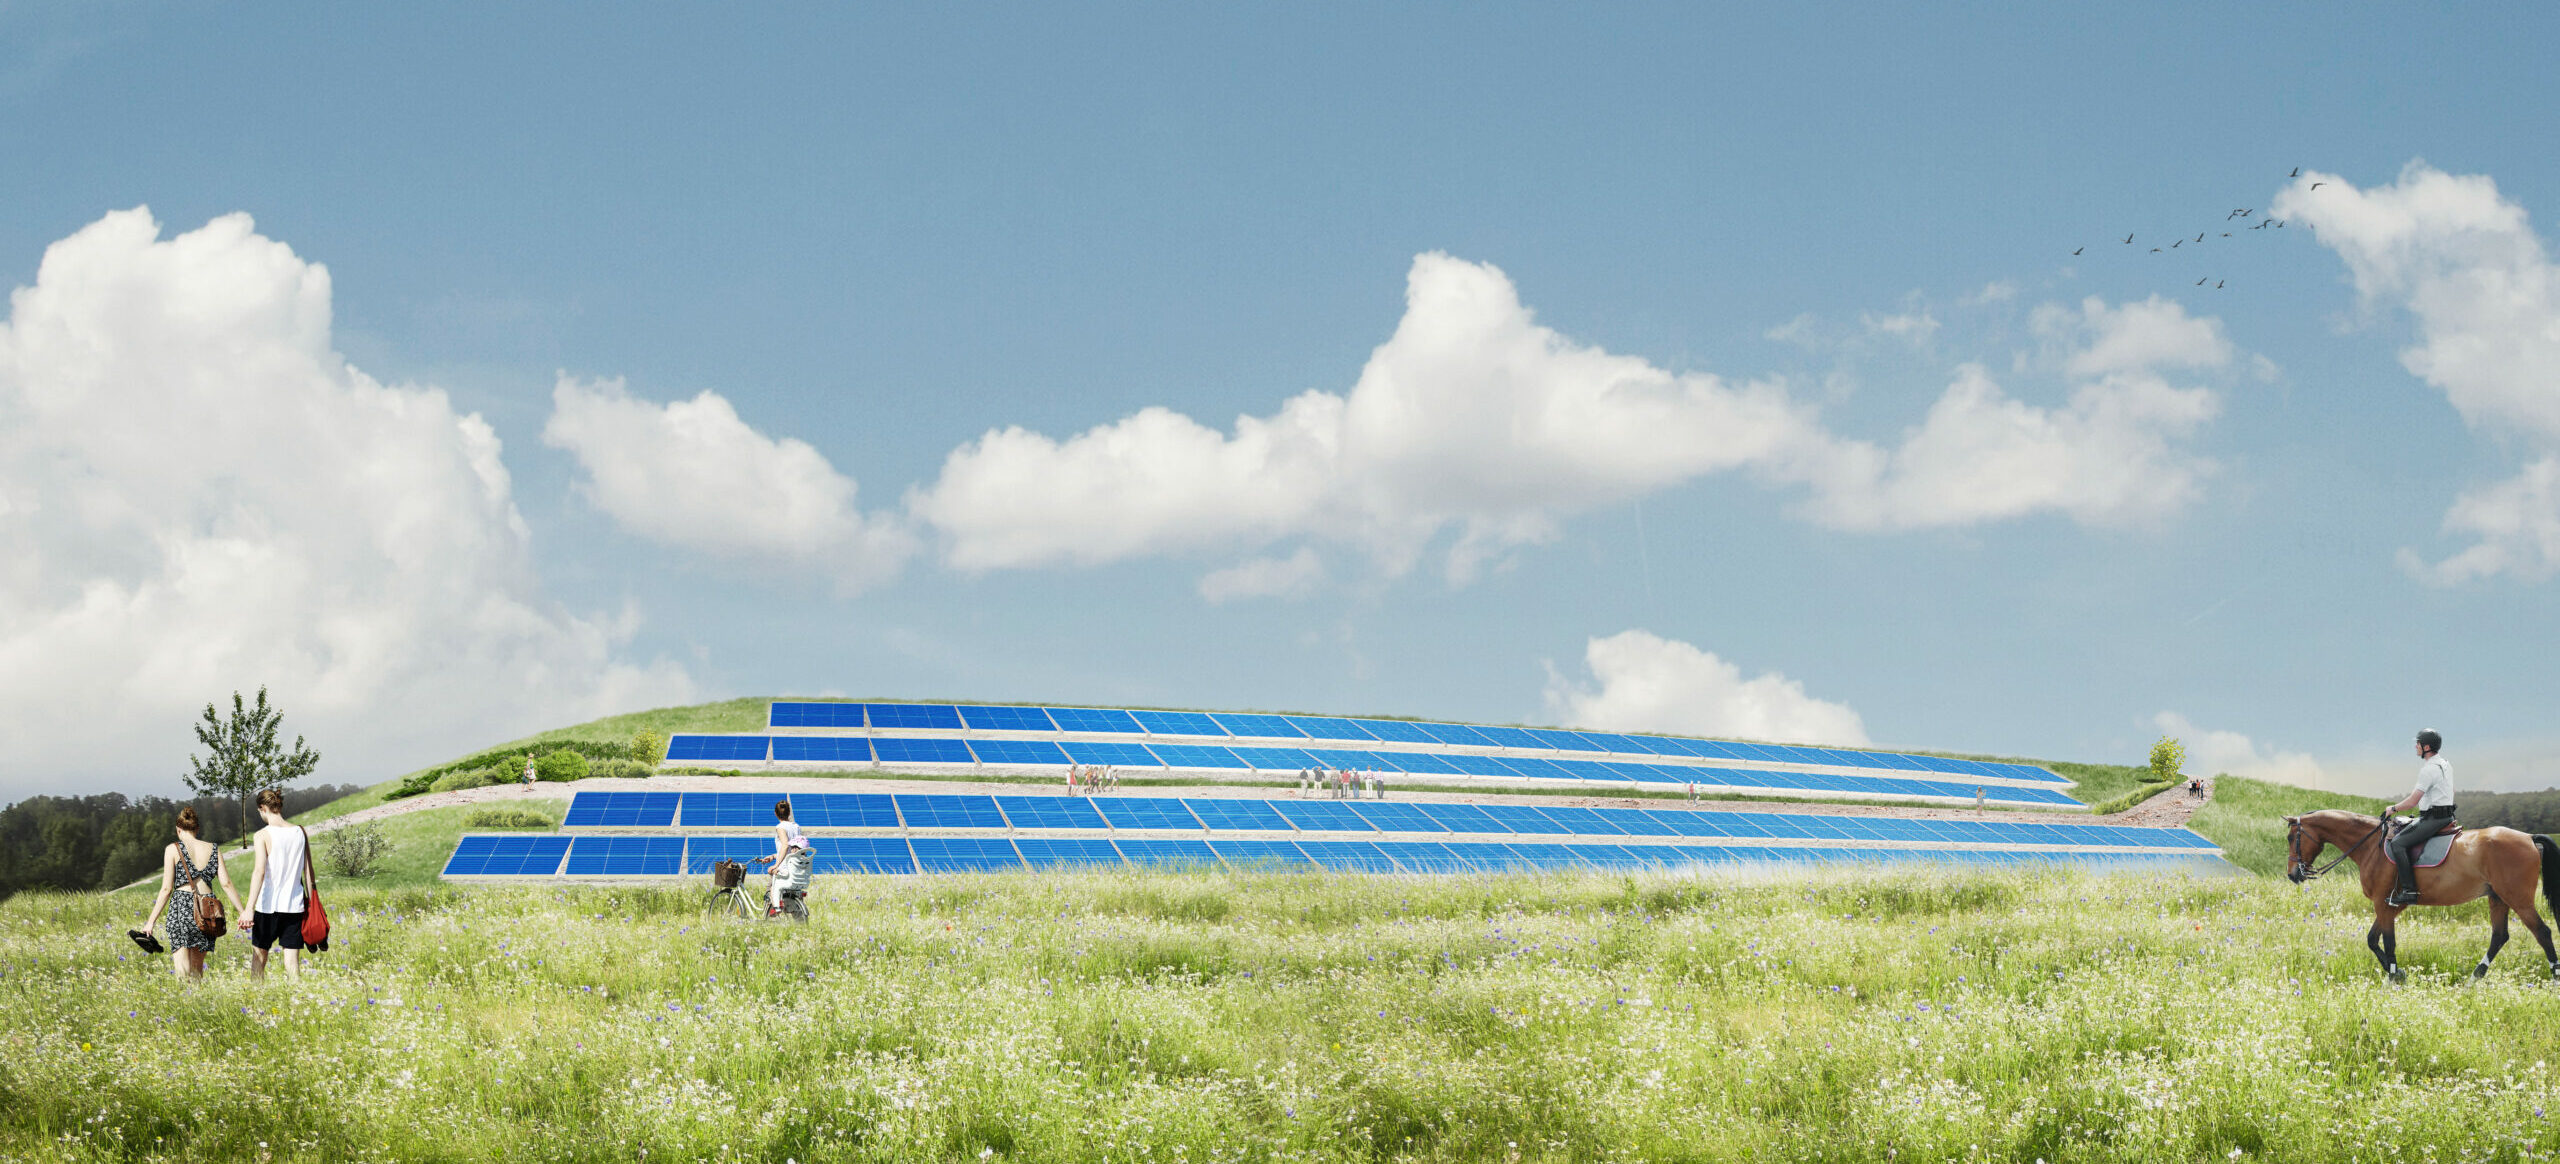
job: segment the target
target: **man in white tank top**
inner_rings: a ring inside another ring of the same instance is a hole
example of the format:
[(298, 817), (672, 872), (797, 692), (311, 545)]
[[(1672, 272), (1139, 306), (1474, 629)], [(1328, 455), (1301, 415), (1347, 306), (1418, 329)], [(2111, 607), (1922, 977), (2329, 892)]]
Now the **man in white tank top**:
[(255, 863), (247, 894), (252, 915), (250, 972), (253, 979), (263, 978), (271, 947), (282, 945), (284, 967), (289, 976), (298, 978), (303, 941), (301, 931), (307, 908), (308, 845), (305, 830), (285, 822), (281, 792), (271, 789), (260, 792), (255, 802), (264, 825), (253, 837)]

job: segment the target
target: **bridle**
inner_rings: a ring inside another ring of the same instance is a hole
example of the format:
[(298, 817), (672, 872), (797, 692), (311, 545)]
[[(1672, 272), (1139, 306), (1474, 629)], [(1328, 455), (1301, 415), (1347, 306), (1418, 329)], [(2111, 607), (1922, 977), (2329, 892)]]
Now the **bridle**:
[(2326, 873), (2351, 857), (2353, 853), (2382, 833), (2385, 826), (2379, 821), (2367, 835), (2353, 844), (2342, 846), (2339, 856), (2316, 868), (2309, 868), (2309, 861), (2297, 857), (2299, 838), (2303, 831), (2303, 822), (2298, 818), (2289, 822), (2288, 851), (2289, 863), (2288, 878), (2298, 884)]

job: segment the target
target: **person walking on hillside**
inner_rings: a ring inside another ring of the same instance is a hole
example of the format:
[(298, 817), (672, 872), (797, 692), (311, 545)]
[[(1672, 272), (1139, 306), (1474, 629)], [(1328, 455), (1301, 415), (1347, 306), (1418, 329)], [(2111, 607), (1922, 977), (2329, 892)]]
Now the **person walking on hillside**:
[(282, 815), (283, 801), (279, 790), (269, 788), (258, 793), (255, 804), (264, 824), (253, 837), (254, 866), (247, 893), (252, 907), (250, 973), (253, 980), (262, 980), (272, 947), (282, 946), (284, 969), (289, 977), (298, 978), (304, 941), (301, 933), (308, 906), (309, 871), (307, 834), (301, 827), (289, 824)]
[(2415, 752), (2422, 761), (2412, 791), (2400, 801), (2385, 810), (2384, 817), (2416, 809), (2419, 819), (2393, 836), (2386, 845), (2397, 870), (2397, 887), (2385, 904), (2402, 908), (2418, 901), (2415, 861), (2424, 844), (2451, 824), (2455, 812), (2454, 795), (2449, 763), (2439, 755), (2443, 743), (2439, 732), (2424, 729), (2415, 735)]
[(241, 900), (222, 872), (218, 845), (198, 839), (199, 817), (194, 807), (182, 807), (175, 821), (177, 840), (164, 850), (163, 880), (143, 927), (147, 933), (166, 907), (167, 912), (166, 933), (170, 943), (175, 978), (199, 979), (217, 938), (203, 934), (197, 924), (199, 894), (210, 895), (216, 883), (230, 900), (235, 914), (242, 912)]

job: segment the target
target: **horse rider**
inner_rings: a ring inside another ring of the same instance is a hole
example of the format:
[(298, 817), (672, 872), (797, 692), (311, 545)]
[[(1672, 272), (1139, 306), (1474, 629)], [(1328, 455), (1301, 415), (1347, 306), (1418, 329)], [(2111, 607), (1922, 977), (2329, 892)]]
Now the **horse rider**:
[(2387, 841), (2387, 849), (2397, 868), (2397, 887), (2385, 904), (2402, 908), (2418, 901), (2415, 859), (2424, 844), (2452, 823), (2455, 811), (2454, 794), (2448, 762), (2439, 755), (2442, 743), (2440, 734), (2432, 730), (2421, 730), (2415, 736), (2416, 753), (2422, 761), (2413, 790), (2400, 801), (2384, 811), (2384, 817), (2416, 809), (2418, 818)]

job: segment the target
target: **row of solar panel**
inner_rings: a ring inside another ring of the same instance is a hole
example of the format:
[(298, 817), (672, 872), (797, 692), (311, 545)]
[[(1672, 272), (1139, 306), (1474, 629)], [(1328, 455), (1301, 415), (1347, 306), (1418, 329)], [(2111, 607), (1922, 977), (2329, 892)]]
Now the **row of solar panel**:
[(1962, 760), (1936, 756), (1583, 731), (1314, 716), (1012, 706), (794, 702), (776, 701), (770, 705), (770, 727), (890, 730), (956, 730), (1129, 734), (1283, 740), (1385, 741), (1472, 747), (1498, 747), (1875, 768), (2060, 783), (2055, 773), (2028, 765)]
[(965, 740), (954, 738), (678, 735), (670, 739), (667, 761), (920, 764), (988, 764), (1011, 766), (1113, 765), (1131, 767), (1284, 772), (1314, 768), (1423, 774), (1581, 780), (1830, 792), (1873, 796), (1971, 799), (1979, 787), (1989, 802), (2075, 806), (2079, 803), (2058, 790), (1883, 776), (1854, 776), (1686, 765), (1391, 751), (1121, 743), (1082, 741)]
[[(2188, 830), (1984, 820), (1928, 820), (1877, 816), (1380, 801), (1292, 800), (1285, 799), (820, 793), (789, 793), (795, 822), (806, 828), (1043, 829), (1269, 832), (1359, 832), (1683, 837), (2210, 849), (2212, 843)], [(707, 792), (588, 792), (576, 794), (563, 828), (740, 828), (772, 825), (777, 797), (767, 794)]]
[[(1931, 861), (1977, 865), (2062, 864), (2097, 866), (2220, 866), (2217, 858), (2187, 854), (2117, 854), (1915, 849), (1379, 841), (1308, 841), (965, 837), (941, 838), (812, 837), (815, 871), (822, 874), (977, 872), (1063, 867), (1230, 867), (1242, 870), (1316, 869), (1368, 873), (1455, 873), (1566, 869), (1633, 869), (1756, 863), (1855, 863)], [(444, 870), (447, 877), (529, 876), (638, 877), (707, 874), (716, 860), (746, 860), (773, 852), (770, 838), (750, 836), (464, 836)]]

